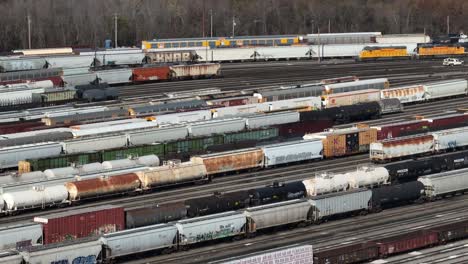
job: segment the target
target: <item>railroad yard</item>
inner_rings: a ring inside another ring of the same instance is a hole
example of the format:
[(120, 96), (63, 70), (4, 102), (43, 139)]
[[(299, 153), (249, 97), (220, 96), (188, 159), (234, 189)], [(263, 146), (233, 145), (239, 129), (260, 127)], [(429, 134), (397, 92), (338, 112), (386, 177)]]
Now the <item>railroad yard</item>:
[(294, 36), (274, 36), (285, 46), (216, 48), (208, 39), (206, 48), (161, 50), (161, 41), (143, 41), (141, 49), (109, 49), (98, 52), (63, 50), (53, 55), (53, 49), (24, 51), (23, 55), (11, 54), (0, 59), (0, 263), (209, 263), (292, 245), (313, 245), (313, 263), (467, 263), (468, 215), (466, 210), (468, 185), (468, 69), (465, 65), (450, 67), (441, 65), (444, 57), (453, 56), (465, 57), (464, 48), (447, 45), (445, 53), (431, 53), (429, 40), (420, 46), (421, 36), (395, 35), (393, 47), (374, 42), (369, 44), (364, 33), (364, 43), (335, 44), (321, 42), (304, 44)]

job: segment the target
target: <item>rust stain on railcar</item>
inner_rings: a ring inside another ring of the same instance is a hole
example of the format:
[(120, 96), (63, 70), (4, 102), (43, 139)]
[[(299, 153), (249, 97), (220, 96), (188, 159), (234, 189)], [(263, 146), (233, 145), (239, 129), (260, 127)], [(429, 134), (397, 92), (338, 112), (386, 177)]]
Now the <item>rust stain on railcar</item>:
[(391, 140), (381, 142), (383, 147), (386, 148), (402, 146), (407, 145), (417, 145), (429, 143), (433, 142), (433, 136), (431, 135), (422, 135), (420, 136), (413, 136), (400, 138), (396, 138)]
[(141, 187), (141, 183), (138, 176), (133, 173), (129, 173), (115, 176), (105, 177), (80, 181), (70, 182), (66, 183), (65, 186), (69, 193), (69, 199), (72, 201), (90, 197), (103, 195), (121, 192), (136, 190)]
[(239, 151), (227, 152), (223, 153), (206, 155), (201, 156), (192, 158), (194, 160), (202, 160), (206, 168), (208, 175), (210, 175), (232, 171), (242, 170), (247, 169), (255, 168), (259, 167), (263, 165), (263, 151), (260, 149), (249, 149), (251, 150)]

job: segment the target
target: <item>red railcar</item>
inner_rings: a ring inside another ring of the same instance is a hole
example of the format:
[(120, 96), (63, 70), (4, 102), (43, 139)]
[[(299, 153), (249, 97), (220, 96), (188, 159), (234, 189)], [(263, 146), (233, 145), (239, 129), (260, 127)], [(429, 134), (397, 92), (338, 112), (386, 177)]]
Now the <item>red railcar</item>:
[(35, 128), (43, 126), (45, 124), (38, 120), (34, 120), (36, 121), (22, 121), (6, 123), (0, 123), (0, 134), (9, 134), (23, 132), (29, 131), (34, 129)]
[(153, 67), (141, 67), (132, 69), (133, 76), (132, 77), (134, 82), (145, 82), (161, 80), (169, 80), (171, 75), (169, 66), (155, 66)]
[(430, 126), (431, 130), (435, 131), (438, 130), (448, 129), (466, 126), (468, 126), (468, 114), (466, 113), (457, 113), (455, 114), (447, 115), (430, 118), (424, 119), (421, 120), (428, 122)]
[(38, 217), (33, 218), (35, 222), (42, 223), (43, 231), (43, 243), (46, 244), (61, 242), (62, 241), (114, 232), (125, 229), (125, 220), (123, 207), (108, 205), (93, 207), (75, 210)]
[(401, 234), (384, 238), (385, 239), (376, 240), (379, 250), (380, 257), (384, 257), (395, 254), (410, 251), (415, 249), (422, 248), (437, 244), (439, 241), (437, 232), (428, 230), (419, 230), (408, 233)]
[(308, 133), (322, 132), (326, 129), (333, 127), (334, 123), (332, 120), (319, 120), (315, 121), (310, 121), (302, 122), (288, 123), (274, 126), (279, 129), (279, 136), (284, 138), (297, 137), (301, 137)]
[(423, 133), (430, 130), (430, 122), (423, 120), (412, 120), (409, 121), (394, 123), (378, 126), (372, 126), (377, 129), (377, 140), (381, 140), (399, 137)]
[(460, 222), (450, 223), (440, 226), (434, 227), (429, 230), (434, 231), (438, 233), (440, 243), (447, 243), (445, 242), (461, 239), (468, 237), (468, 220), (464, 220)]
[(340, 247), (336, 247), (324, 249), (325, 250), (314, 251), (314, 264), (331, 264), (354, 263), (360, 263), (364, 261), (368, 261), (379, 257), (379, 247), (374, 243), (370, 243), (359, 242)]

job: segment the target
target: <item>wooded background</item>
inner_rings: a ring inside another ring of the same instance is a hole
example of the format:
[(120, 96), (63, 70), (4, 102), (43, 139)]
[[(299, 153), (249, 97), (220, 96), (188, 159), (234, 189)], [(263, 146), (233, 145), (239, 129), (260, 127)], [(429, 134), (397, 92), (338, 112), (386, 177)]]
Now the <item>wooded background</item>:
[(118, 44), (127, 46), (140, 45), (141, 40), (159, 38), (201, 37), (210, 35), (210, 9), (213, 14), (213, 36), (232, 36), (232, 16), (236, 19), (235, 35), (307, 34), (316, 31), (319, 26), (321, 32), (326, 33), (330, 22), (331, 32), (349, 32), (378, 31), (385, 34), (398, 33), (421, 33), (425, 30), (428, 35), (447, 34), (447, 16), (450, 16), (450, 32), (457, 33), (468, 25), (468, 0), (243, 0), (0, 0), (0, 50), (4, 51), (28, 47), (27, 15), (31, 20), (33, 48), (74, 46), (103, 47), (105, 39), (114, 39), (114, 14), (118, 13)]

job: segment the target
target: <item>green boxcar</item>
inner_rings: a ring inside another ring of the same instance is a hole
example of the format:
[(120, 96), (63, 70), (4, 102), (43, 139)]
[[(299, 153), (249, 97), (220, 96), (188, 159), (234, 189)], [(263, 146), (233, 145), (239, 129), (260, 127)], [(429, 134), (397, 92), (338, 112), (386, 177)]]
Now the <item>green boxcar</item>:
[(91, 152), (87, 153), (64, 155), (59, 156), (40, 159), (30, 159), (19, 163), (19, 172), (23, 173), (31, 171), (43, 171), (49, 169), (64, 167), (70, 166), (73, 163), (78, 165), (96, 162), (101, 162), (101, 156), (100, 152)]
[(185, 139), (187, 140), (174, 141), (165, 143), (165, 158), (167, 159), (178, 158), (184, 160), (188, 159), (190, 156), (195, 155), (206, 153), (208, 148), (212, 146), (223, 144), (223, 135), (213, 135), (213, 136), (197, 138)]
[(102, 161), (107, 161), (111, 160), (124, 159), (130, 157), (137, 157), (154, 154), (160, 157), (164, 157), (164, 144), (157, 143), (157, 144), (138, 146), (129, 147), (125, 148), (114, 149), (102, 151)]
[(279, 132), (278, 128), (264, 128), (266, 129), (261, 129), (248, 131), (237, 133), (233, 133), (225, 134), (224, 138), (224, 142), (225, 144), (234, 143), (245, 141), (250, 141), (252, 140), (257, 141), (261, 141), (273, 139), (277, 138), (279, 136)]

